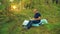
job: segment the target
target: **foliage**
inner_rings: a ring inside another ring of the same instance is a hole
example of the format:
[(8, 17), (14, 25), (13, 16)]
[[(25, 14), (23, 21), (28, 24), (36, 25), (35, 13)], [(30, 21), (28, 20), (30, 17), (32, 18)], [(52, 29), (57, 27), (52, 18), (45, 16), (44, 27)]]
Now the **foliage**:
[[(20, 1), (24, 3), (24, 6), (21, 6), (23, 8), (24, 7), (24, 9), (21, 9), (21, 11), (19, 11), (19, 12), (18, 11), (11, 11), (9, 10), (10, 3), (9, 0), (4, 0), (4, 1), (0, 0), (0, 2), (2, 2), (2, 5), (0, 5), (0, 34), (60, 34), (60, 5), (59, 4), (60, 3), (60, 0), (59, 3), (57, 4), (55, 2), (53, 3), (52, 0), (50, 0), (48, 1), (48, 0), (14, 0), (14, 4), (16, 2), (18, 6), (18, 3), (20, 3)], [(46, 25), (42, 25), (38, 27), (33, 27), (30, 29), (29, 30), (23, 30), (23, 28), (22, 28), (22, 24), (25, 19), (29, 20), (29, 17), (33, 18), (33, 15), (35, 15), (32, 13), (33, 8), (37, 8), (39, 10), (39, 13), (41, 13), (42, 16), (42, 20), (43, 18), (47, 19), (49, 23), (49, 24)], [(29, 2), (31, 2), (29, 3)], [(32, 7), (34, 7), (32, 8)], [(24, 3), (25, 2), (25, 3)], [(21, 4), (22, 5), (22, 4)], [(19, 5), (20, 6), (20, 5)], [(28, 6), (27, 5), (28, 5)], [(27, 7), (26, 6), (27, 6)], [(30, 7), (30, 8), (29, 7)], [(17, 13), (18, 12), (18, 13)]]

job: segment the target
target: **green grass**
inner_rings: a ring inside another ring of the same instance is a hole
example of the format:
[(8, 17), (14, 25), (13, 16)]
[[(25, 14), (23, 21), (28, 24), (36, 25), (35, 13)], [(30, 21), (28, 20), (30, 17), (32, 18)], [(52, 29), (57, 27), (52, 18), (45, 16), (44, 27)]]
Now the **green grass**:
[[(20, 13), (12, 13), (12, 12), (10, 13), (8, 11), (5, 10), (5, 11), (3, 10), (5, 7), (0, 7), (0, 34), (60, 34), (60, 5), (52, 4), (49, 2), (49, 4), (46, 4), (44, 0), (40, 0), (41, 2), (39, 2), (39, 0), (33, 0), (34, 3), (36, 4), (32, 5), (39, 10), (39, 13), (41, 13), (42, 16), (42, 20), (44, 18), (48, 20), (48, 24), (46, 25), (46, 24), (45, 25), (42, 25), (38, 27), (32, 27), (31, 29), (28, 30), (25, 30), (23, 31), (22, 24), (24, 20), (26, 19), (26, 20), (29, 20), (29, 16), (32, 18), (33, 18), (33, 16), (34, 15), (32, 11), (32, 9), (24, 9), (22, 11), (20, 11)], [(6, 13), (8, 13), (6, 14)], [(1, 10), (2, 10), (2, 11)], [(3, 11), (4, 11), (4, 12)]]

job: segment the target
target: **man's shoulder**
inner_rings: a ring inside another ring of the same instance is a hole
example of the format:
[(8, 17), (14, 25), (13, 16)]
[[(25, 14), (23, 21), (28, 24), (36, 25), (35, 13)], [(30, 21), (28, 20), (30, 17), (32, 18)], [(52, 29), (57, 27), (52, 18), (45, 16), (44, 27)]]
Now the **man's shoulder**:
[(39, 14), (38, 12), (37, 15), (41, 16), (40, 12)]

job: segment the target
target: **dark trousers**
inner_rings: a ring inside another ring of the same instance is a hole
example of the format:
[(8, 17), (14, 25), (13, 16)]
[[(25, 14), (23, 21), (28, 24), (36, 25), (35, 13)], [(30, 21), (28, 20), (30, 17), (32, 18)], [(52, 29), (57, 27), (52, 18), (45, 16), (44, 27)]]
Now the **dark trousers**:
[(40, 19), (39, 21), (35, 20), (30, 20), (28, 24), (27, 23), (27, 28), (30, 29), (32, 25), (32, 24), (36, 24), (40, 22)]

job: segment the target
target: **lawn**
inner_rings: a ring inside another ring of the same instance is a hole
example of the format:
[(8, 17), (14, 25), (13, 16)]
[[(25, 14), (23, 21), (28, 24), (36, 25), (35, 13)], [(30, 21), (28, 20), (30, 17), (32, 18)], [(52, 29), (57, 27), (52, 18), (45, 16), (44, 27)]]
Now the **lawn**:
[[(53, 3), (51, 3), (51, 0), (50, 1), (48, 1), (48, 3), (45, 3), (45, 0), (33, 0), (33, 2), (29, 9), (29, 7), (26, 7), (27, 8), (21, 9), (22, 10), (17, 12), (17, 11), (14, 11), (14, 10), (10, 11), (8, 9), (4, 9), (7, 8), (4, 6), (4, 4), (0, 6), (0, 34), (60, 34), (60, 5), (59, 4), (55, 4), (55, 3), (53, 4)], [(47, 19), (48, 20), (48, 24), (42, 25), (38, 27), (33, 27), (31, 29), (28, 30), (25, 30), (22, 28), (22, 23), (23, 23), (23, 21), (26, 19), (26, 20), (29, 20), (29, 17), (33, 18), (33, 16), (34, 15), (32, 11), (33, 11), (33, 8), (32, 7), (37, 8), (39, 10), (39, 13), (41, 13), (42, 16), (42, 19)], [(27, 0), (26, 1), (27, 4), (30, 4), (28, 3), (29, 1), (27, 2)], [(17, 2), (15, 1), (17, 3), (19, 0)], [(23, 0), (22, 2), (24, 2)], [(21, 6), (23, 8), (23, 6)], [(5, 3), (7, 4), (6, 2)], [(39, 1), (41, 1), (39, 2)], [(18, 7), (20, 7), (18, 6)], [(20, 10), (20, 9), (19, 9)], [(13, 11), (13, 12), (12, 12)]]

